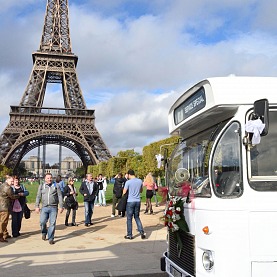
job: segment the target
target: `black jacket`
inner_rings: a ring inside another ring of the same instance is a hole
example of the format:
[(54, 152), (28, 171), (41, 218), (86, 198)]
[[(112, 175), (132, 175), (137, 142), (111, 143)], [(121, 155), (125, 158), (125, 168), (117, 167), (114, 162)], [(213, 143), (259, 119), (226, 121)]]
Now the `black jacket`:
[[(93, 182), (93, 190), (92, 194), (89, 194), (89, 190), (87, 184), (87, 183), (85, 180), (81, 185), (79, 191), (84, 197), (84, 202), (94, 201), (95, 200), (95, 196), (98, 195), (98, 187), (96, 182)], [(83, 195), (86, 194), (86, 196)]]
[(113, 194), (115, 194), (117, 198), (121, 198), (125, 182), (126, 182), (126, 179), (124, 178), (115, 178), (115, 181), (113, 189)]
[[(70, 193), (71, 191), (69, 186), (67, 184), (64, 188), (64, 196), (68, 197), (67, 198), (67, 201), (71, 203), (74, 203), (75, 201), (74, 196), (71, 194)], [(78, 193), (77, 192), (76, 190), (76, 197)], [(72, 187), (76, 189), (74, 186)]]

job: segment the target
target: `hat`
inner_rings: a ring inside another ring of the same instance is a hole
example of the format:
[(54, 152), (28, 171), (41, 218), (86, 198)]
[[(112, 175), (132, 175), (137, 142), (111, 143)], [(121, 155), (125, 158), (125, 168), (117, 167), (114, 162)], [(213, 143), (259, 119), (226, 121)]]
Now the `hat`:
[(130, 169), (131, 170), (128, 170), (127, 174), (131, 175), (135, 175), (135, 174), (134, 170)]

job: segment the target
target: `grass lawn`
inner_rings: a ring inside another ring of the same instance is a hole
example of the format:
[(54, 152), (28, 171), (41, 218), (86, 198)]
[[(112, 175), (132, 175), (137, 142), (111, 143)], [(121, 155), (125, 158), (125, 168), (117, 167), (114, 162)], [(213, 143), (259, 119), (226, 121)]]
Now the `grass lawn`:
[[(29, 196), (27, 197), (28, 203), (35, 203), (37, 191), (38, 189), (38, 182), (33, 182), (35, 183), (31, 184), (28, 182), (24, 183), (23, 183), (26, 188), (29, 192)], [(106, 202), (111, 204), (112, 203), (113, 191), (113, 184), (111, 183), (109, 183), (107, 187), (106, 196)], [(144, 190), (141, 195), (141, 200), (144, 204), (145, 203), (146, 197), (145, 198), (146, 191), (144, 187)], [(82, 203), (83, 201), (83, 196), (79, 193), (77, 197), (79, 203)], [(78, 192), (81, 184), (81, 182), (75, 182), (75, 186)], [(157, 195), (159, 203), (161, 201), (162, 197), (159, 195)], [(154, 196), (152, 199), (152, 203), (154, 203)]]

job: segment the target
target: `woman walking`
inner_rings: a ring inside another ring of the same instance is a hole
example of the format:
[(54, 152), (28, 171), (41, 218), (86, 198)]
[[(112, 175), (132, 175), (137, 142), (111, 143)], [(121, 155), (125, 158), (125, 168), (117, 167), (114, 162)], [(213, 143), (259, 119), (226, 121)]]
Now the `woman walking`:
[(20, 236), (20, 233), (23, 215), (23, 211), (26, 204), (26, 196), (30, 195), (29, 194), (29, 191), (22, 185), (20, 185), (18, 176), (14, 176), (13, 178), (14, 180), (12, 188), (15, 195), (19, 196), (19, 198), (12, 201), (12, 210), (11, 214), (12, 220), (12, 233), (13, 237), (17, 237)]
[(66, 210), (67, 210), (65, 220), (65, 225), (68, 226), (68, 220), (72, 209), (72, 221), (71, 226), (76, 226), (76, 211), (78, 208), (77, 196), (78, 194), (74, 185), (74, 180), (71, 176), (69, 179), (68, 177), (68, 182), (64, 189), (64, 195), (65, 201), (64, 205)]
[(145, 214), (147, 214), (149, 210), (151, 215), (153, 212), (151, 200), (153, 196), (153, 191), (155, 187), (155, 184), (154, 179), (151, 173), (148, 173), (144, 180), (143, 185), (144, 186), (146, 187), (146, 209), (144, 213)]

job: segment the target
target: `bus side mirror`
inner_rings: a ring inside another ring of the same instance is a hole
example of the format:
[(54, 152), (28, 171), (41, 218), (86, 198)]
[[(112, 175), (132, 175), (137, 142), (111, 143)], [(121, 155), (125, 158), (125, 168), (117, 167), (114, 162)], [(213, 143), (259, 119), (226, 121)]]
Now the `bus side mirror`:
[(254, 109), (253, 118), (251, 119), (260, 119), (265, 125), (264, 129), (260, 135), (262, 136), (266, 136), (268, 134), (269, 122), (269, 104), (267, 99), (261, 99), (254, 102)]

